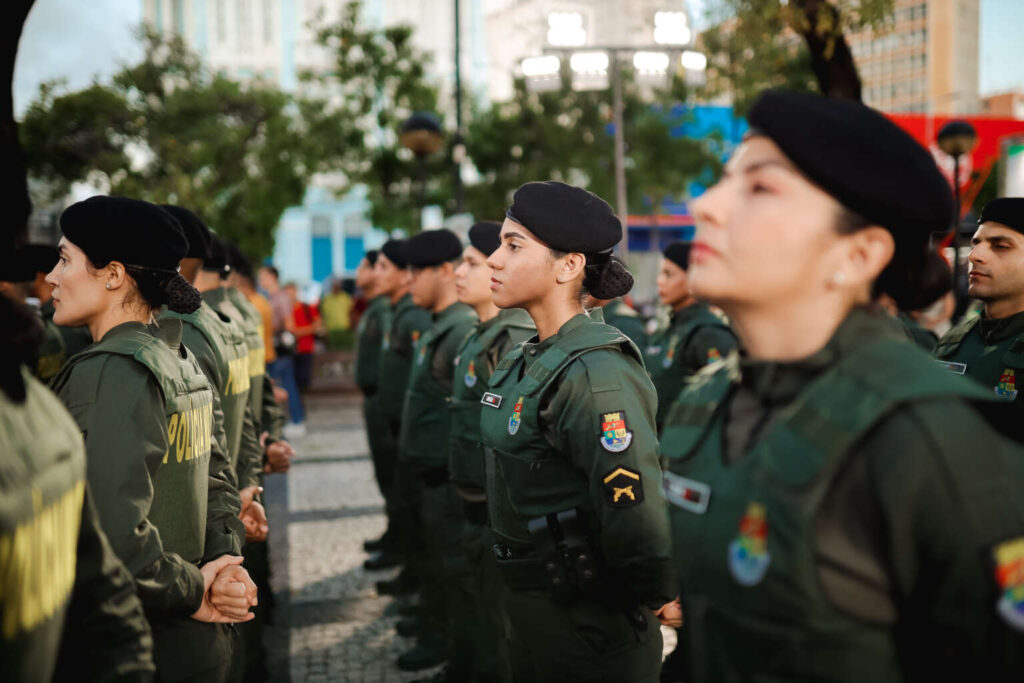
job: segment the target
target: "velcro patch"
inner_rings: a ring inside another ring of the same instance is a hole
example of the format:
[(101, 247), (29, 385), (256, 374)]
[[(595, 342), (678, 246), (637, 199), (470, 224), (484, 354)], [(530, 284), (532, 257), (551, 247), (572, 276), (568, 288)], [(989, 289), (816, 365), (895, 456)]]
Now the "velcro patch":
[(489, 392), (485, 392), (482, 397), (480, 402), (485, 405), (494, 408), (500, 408), (502, 400), (502, 396)]
[(614, 508), (628, 508), (643, 502), (644, 494), (640, 472), (626, 466), (619, 466), (605, 474), (603, 478), (605, 503)]

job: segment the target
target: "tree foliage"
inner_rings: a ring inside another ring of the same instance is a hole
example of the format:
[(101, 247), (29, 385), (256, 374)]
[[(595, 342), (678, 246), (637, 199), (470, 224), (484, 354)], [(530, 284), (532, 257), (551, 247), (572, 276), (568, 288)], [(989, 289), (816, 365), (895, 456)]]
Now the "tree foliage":
[(73, 182), (86, 180), (110, 193), (185, 206), (198, 212), (215, 231), (237, 242), (252, 257), (268, 256), (273, 249), (273, 232), (284, 209), (300, 202), (311, 175), (328, 169), (332, 155), (323, 142), (324, 129), (333, 129), (337, 114), (326, 112), (322, 103), (294, 99), (270, 85), (258, 81), (243, 84), (209, 72), (178, 38), (166, 40), (149, 31), (142, 31), (146, 57), (141, 63), (125, 67), (108, 83), (97, 83), (76, 92), (67, 92), (58, 84), (45, 84), (25, 114), (20, 131), (30, 175), (41, 181), (51, 200), (65, 195)]

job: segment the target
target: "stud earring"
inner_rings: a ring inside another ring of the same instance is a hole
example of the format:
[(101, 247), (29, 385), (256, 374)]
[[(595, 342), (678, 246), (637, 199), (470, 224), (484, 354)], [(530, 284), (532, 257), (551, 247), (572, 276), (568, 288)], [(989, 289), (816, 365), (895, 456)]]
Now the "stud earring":
[(842, 271), (838, 271), (834, 273), (831, 279), (832, 283), (837, 286), (840, 286), (844, 284), (846, 280), (846, 274)]
[(109, 290), (111, 289), (111, 287), (110, 283), (106, 283), (105, 286), (106, 289)]

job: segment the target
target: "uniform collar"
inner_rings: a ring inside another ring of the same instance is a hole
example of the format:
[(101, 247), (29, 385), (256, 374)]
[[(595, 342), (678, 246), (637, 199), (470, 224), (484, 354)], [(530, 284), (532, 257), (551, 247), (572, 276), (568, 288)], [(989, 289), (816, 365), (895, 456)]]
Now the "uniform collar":
[(460, 313), (465, 310), (470, 310), (470, 307), (460, 302), (456, 301), (441, 311), (432, 314), (433, 321), (436, 322), (455, 313)]
[(982, 339), (987, 345), (997, 343), (1009, 338), (1024, 334), (1024, 311), (1004, 318), (992, 319), (982, 315), (979, 320), (979, 329)]
[(523, 344), (524, 357), (527, 358), (527, 364), (531, 363), (545, 351), (556, 343), (561, 337), (566, 335), (579, 327), (595, 322), (585, 312), (576, 315), (571, 318), (559, 329), (557, 333), (540, 342), (536, 334)]
[(739, 367), (741, 385), (753, 394), (763, 404), (770, 406), (785, 405), (792, 401), (803, 388), (836, 365), (839, 360), (857, 348), (884, 337), (905, 338), (895, 321), (882, 313), (865, 308), (859, 308), (853, 310), (839, 326), (833, 336), (821, 350), (803, 359), (785, 362), (753, 360), (741, 352)]
[(694, 318), (708, 311), (709, 307), (705, 304), (700, 302), (695, 302), (677, 311), (673, 311), (671, 315), (671, 326), (681, 325)]

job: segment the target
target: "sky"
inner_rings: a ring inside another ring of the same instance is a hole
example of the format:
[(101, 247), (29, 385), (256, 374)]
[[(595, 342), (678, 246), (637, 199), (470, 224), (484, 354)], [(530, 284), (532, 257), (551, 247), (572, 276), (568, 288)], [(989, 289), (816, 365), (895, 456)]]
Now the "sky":
[[(36, 0), (22, 35), (15, 72), (14, 97), (16, 113), (20, 114), (34, 97), (41, 82), (65, 78), (72, 89), (83, 87), (96, 77), (103, 78), (115, 72), (122, 64), (131, 63), (142, 56), (133, 32), (141, 20), (142, 0)], [(1013, 89), (1024, 89), (1024, 48), (1020, 47), (1018, 33), (1024, 22), (1024, 0), (981, 0), (980, 55), (980, 90), (983, 95)], [(707, 0), (690, 0), (691, 11), (696, 15)]]

